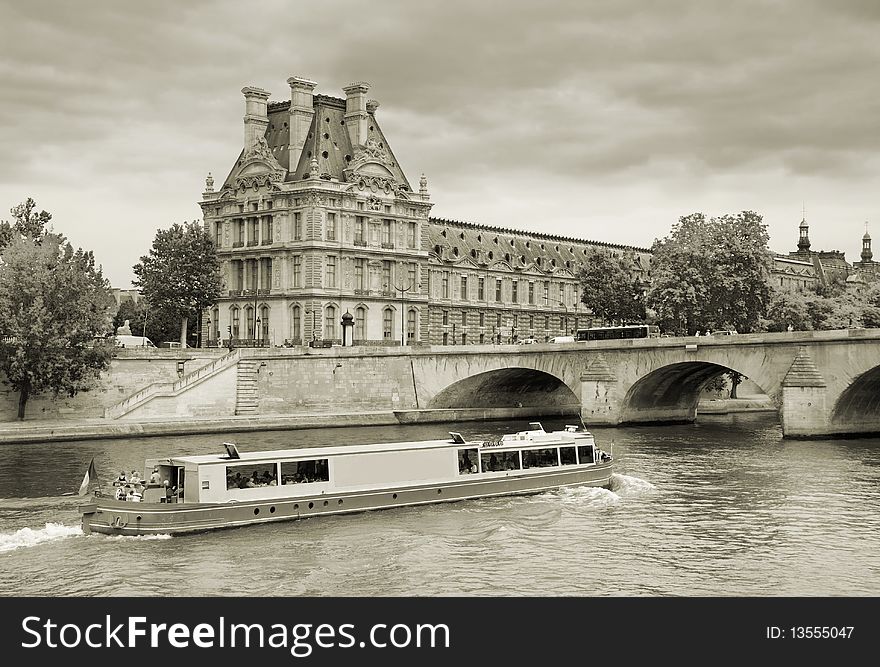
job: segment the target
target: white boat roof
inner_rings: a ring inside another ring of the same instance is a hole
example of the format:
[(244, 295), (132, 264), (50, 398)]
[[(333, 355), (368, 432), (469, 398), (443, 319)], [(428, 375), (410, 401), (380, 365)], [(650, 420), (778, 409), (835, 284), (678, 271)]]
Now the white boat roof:
[[(304, 447), (292, 449), (239, 452), (233, 443), (224, 443), (225, 446), (238, 454), (238, 458), (228, 456), (224, 451), (215, 454), (174, 456), (168, 458), (177, 464), (190, 463), (198, 465), (213, 464), (231, 464), (273, 460), (289, 460), (327, 458), (342, 455), (388, 452), (404, 450), (420, 450), (441, 448), (482, 447), (487, 451), (502, 449), (519, 449), (530, 446), (544, 446), (573, 445), (575, 434), (592, 439), (591, 433), (585, 432), (576, 433), (565, 431), (548, 432), (532, 430), (503, 436), (502, 441), (465, 440), (457, 434), (450, 439), (423, 441), (405, 441), (401, 442), (321, 447)], [(525, 439), (518, 438), (519, 435), (526, 435)], [(532, 441), (531, 435), (537, 436)]]

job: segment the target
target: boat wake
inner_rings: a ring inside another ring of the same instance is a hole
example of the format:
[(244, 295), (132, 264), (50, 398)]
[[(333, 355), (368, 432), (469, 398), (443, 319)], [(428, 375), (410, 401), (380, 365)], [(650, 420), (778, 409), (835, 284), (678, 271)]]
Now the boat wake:
[(611, 487), (612, 491), (620, 495), (624, 495), (631, 496), (656, 491), (656, 487), (649, 482), (640, 478), (614, 473), (611, 478)]
[(152, 534), (148, 535), (129, 535), (131, 536), (119, 535), (112, 536), (104, 535), (95, 535), (98, 537), (113, 541), (128, 541), (132, 540), (141, 541), (162, 540), (171, 539), (173, 535), (167, 534)]
[(0, 533), (0, 553), (10, 552), (21, 548), (32, 547), (44, 543), (70, 537), (83, 535), (82, 527), (78, 526), (71, 526), (54, 523), (46, 523), (45, 528), (39, 529), (23, 528), (11, 533)]

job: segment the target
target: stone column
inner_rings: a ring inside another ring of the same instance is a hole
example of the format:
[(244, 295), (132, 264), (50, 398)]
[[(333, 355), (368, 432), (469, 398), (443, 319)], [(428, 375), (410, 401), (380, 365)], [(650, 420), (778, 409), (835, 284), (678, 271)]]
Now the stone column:
[(585, 424), (619, 424), (620, 407), (617, 395), (618, 391), (617, 380), (611, 371), (604, 357), (600, 352), (581, 374), (581, 416)]

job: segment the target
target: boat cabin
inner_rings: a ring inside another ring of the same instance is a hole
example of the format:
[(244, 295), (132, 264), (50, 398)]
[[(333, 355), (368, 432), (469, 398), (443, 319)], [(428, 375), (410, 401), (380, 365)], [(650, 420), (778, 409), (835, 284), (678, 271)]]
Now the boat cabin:
[(157, 466), (162, 484), (147, 487), (143, 501), (148, 502), (226, 503), (276, 499), (344, 492), (368, 491), (428, 483), (448, 483), (467, 475), (480, 475), (489, 478), (536, 473), (550, 467), (594, 465), (604, 460), (591, 434), (574, 426), (566, 426), (564, 431), (546, 433), (539, 422), (532, 422), (529, 430), (505, 436), (493, 441), (466, 441), (459, 433), (451, 432), (451, 440), (305, 448), (262, 452), (239, 452), (234, 444), (225, 442), (223, 454), (187, 456), (147, 460), (146, 465), (148, 472)]

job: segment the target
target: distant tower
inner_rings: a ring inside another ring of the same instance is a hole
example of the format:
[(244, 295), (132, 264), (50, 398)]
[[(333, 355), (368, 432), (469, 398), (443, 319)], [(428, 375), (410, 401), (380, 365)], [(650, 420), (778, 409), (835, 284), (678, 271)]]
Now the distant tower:
[(799, 226), (799, 231), (798, 252), (801, 253), (808, 254), (810, 250), (809, 229), (804, 216)]
[(871, 238), (867, 230), (867, 221), (865, 224), (866, 230), (862, 240), (862, 246), (861, 257), (862, 263), (869, 263), (872, 261)]

